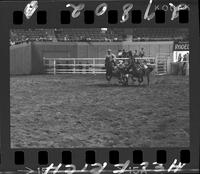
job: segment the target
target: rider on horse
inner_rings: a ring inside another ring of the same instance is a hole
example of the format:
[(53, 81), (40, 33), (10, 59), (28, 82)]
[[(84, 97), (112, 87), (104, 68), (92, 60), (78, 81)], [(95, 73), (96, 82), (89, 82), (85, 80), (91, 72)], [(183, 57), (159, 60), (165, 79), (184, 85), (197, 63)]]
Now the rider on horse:
[(142, 64), (144, 69), (147, 69), (148, 68), (147, 63), (147, 61), (145, 59)]
[(128, 61), (129, 65), (131, 65), (135, 62), (135, 58), (132, 54), (132, 51), (130, 51), (129, 50), (128, 55), (129, 60)]

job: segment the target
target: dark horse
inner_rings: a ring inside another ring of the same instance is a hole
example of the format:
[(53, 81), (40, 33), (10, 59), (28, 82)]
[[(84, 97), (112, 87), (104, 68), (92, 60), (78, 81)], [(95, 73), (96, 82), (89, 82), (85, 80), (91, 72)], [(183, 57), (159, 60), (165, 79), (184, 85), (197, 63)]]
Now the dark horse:
[(143, 77), (146, 76), (147, 78), (148, 86), (149, 84), (150, 78), (150, 74), (153, 70), (154, 69), (153, 66), (149, 65), (146, 65), (146, 61), (145, 60), (143, 65), (138, 62), (135, 61), (135, 56), (137, 55), (132, 55), (132, 51), (129, 51), (128, 54), (128, 59), (129, 57), (128, 65), (129, 63), (128, 68), (129, 74), (133, 75), (132, 76), (133, 83), (136, 80), (133, 78), (137, 78), (138, 80), (139, 86), (143, 81)]
[(119, 81), (120, 84), (121, 82), (121, 84), (126, 86), (127, 84), (128, 86), (128, 75), (127, 75), (128, 73), (124, 72), (128, 70), (129, 69), (124, 68), (120, 68), (116, 66), (115, 67), (115, 62), (113, 61), (109, 61), (109, 60), (105, 62), (106, 74), (106, 78), (109, 82), (113, 76), (117, 77)]
[(106, 78), (109, 82), (111, 80), (112, 76), (114, 76), (118, 78), (120, 83), (121, 83), (124, 85), (128, 85), (128, 78), (130, 74), (132, 79), (134, 81), (136, 80), (133, 78), (137, 78), (140, 85), (143, 81), (143, 77), (146, 76), (147, 78), (147, 82), (149, 86), (150, 78), (150, 73), (153, 71), (154, 67), (150, 65), (146, 65), (146, 68), (145, 66), (140, 64), (140, 63), (135, 62), (135, 60), (134, 59), (130, 59), (133, 61), (129, 61), (129, 65), (124, 67), (125, 68), (118, 68), (120, 67), (113, 68), (115, 67), (114, 64), (116, 64), (112, 61), (109, 61), (109, 60), (105, 62), (106, 74)]
[(151, 65), (141, 65), (141, 64), (134, 61), (132, 61), (129, 66), (129, 72), (132, 76), (132, 80), (135, 81), (134, 78), (137, 78), (140, 85), (143, 81), (143, 77), (146, 76), (147, 78), (147, 82), (149, 86), (150, 80), (150, 74), (153, 70), (155, 68)]

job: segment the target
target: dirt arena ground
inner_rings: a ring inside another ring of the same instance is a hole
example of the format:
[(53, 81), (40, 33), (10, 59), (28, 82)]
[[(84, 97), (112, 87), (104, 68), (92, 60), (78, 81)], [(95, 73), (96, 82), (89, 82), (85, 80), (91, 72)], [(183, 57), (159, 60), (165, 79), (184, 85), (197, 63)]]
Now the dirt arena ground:
[(189, 146), (189, 77), (183, 76), (152, 76), (150, 88), (145, 85), (140, 86), (134, 85), (130, 82), (130, 86), (127, 87), (119, 86), (117, 80), (113, 78), (110, 85), (106, 81), (104, 75), (43, 75), (39, 76), (19, 76), (11, 77), (10, 81), (11, 123), (11, 148), (53, 148), (88, 147), (184, 147)]

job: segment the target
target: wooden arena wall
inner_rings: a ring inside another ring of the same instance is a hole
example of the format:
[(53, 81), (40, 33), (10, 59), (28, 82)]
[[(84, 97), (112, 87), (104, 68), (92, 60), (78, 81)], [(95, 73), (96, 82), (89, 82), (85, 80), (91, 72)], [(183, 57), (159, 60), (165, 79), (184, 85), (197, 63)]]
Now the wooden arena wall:
[(25, 44), (15, 45), (10, 47), (10, 74), (13, 75), (26, 75), (31, 74), (31, 68), (32, 70), (31, 63), (31, 57), (32, 59), (31, 52), (31, 44), (29, 44), (23, 43)]
[(138, 52), (142, 46), (145, 52), (145, 56), (155, 57), (159, 54), (163, 54), (164, 53), (169, 55), (173, 53), (173, 41), (164, 41), (162, 42), (111, 42), (78, 42), (80, 43), (74, 42), (36, 42), (27, 44), (23, 44), (11, 46), (10, 51), (10, 74), (41, 74), (44, 72), (43, 61), (43, 57), (50, 58), (90, 58), (105, 57), (108, 49), (111, 49), (116, 55), (119, 49), (133, 50), (131, 51), (138, 50)]
[(106, 42), (98, 42), (94, 43), (77, 43), (78, 47), (77, 48), (77, 56), (80, 57), (90, 57), (88, 58), (97, 57), (105, 57), (106, 54), (108, 49), (110, 48), (114, 54), (117, 54), (118, 50), (123, 48), (127, 51), (131, 50), (133, 52), (134, 50), (138, 50), (138, 53), (141, 47), (143, 47), (145, 52), (145, 56), (154, 57), (155, 57), (159, 54), (164, 54), (162, 53), (169, 54), (169, 55), (173, 53), (173, 42), (129, 42), (116, 42), (112, 43)]

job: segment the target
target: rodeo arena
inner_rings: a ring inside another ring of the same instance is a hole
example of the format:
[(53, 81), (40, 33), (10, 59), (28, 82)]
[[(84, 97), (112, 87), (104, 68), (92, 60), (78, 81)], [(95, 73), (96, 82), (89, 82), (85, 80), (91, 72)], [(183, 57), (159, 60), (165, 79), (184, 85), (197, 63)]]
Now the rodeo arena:
[(56, 148), (89, 147), (189, 147), (189, 32), (187, 28), (134, 28), (130, 29), (110, 28), (95, 28), (81, 29), (69, 28), (65, 29), (10, 29), (10, 102), (11, 124), (11, 148)]

